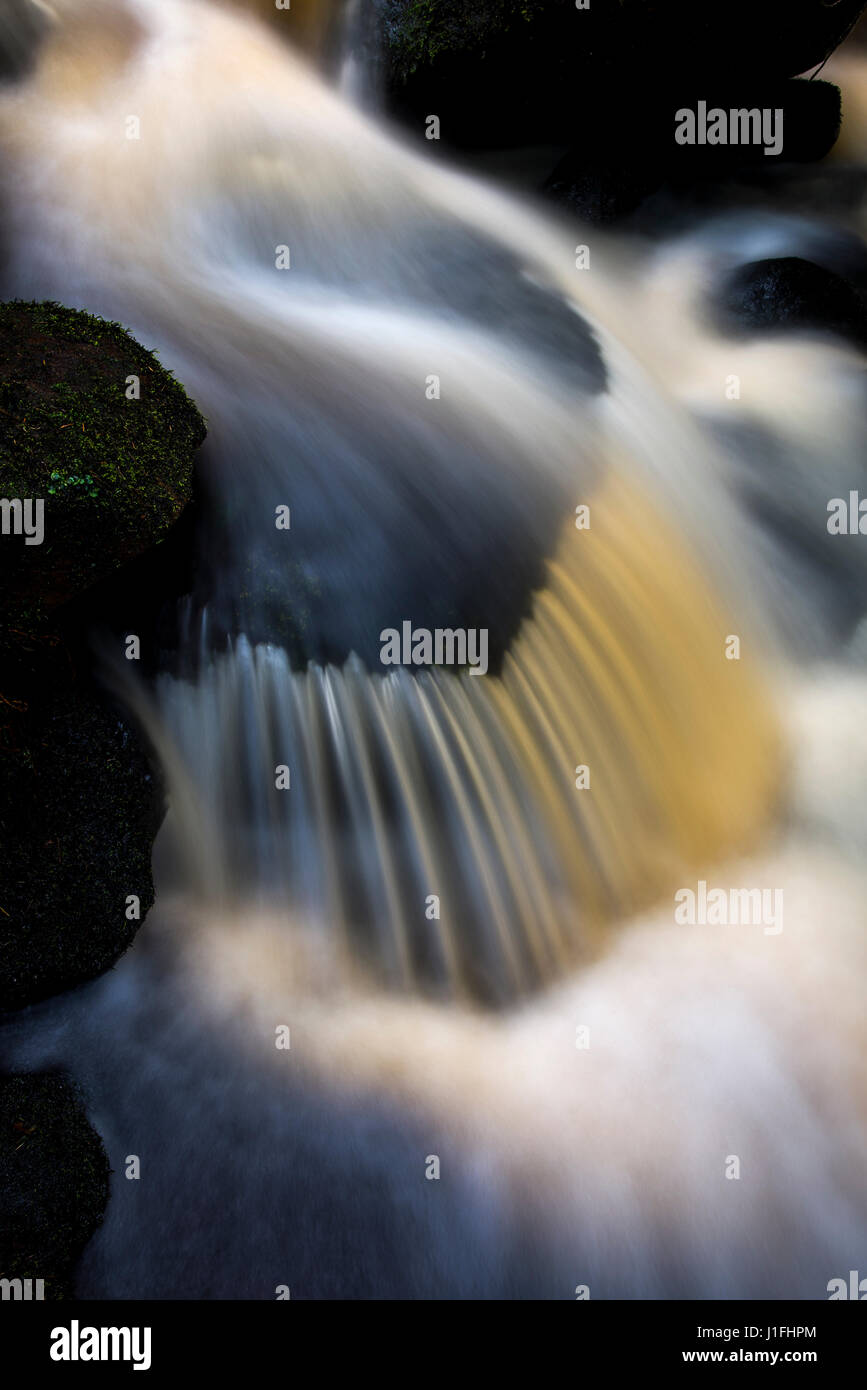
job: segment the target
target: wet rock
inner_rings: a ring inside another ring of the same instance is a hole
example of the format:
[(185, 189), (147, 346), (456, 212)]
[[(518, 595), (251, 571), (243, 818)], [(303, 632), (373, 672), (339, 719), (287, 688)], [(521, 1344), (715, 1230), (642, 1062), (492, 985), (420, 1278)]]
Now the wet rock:
[(697, 4), (692, 0), (614, 0), (622, 13), (623, 32), (631, 49), (643, 49), (650, 59), (656, 51), (683, 66), (688, 62), (696, 72), (790, 77), (800, 75), (824, 61), (845, 39), (865, 8), (864, 0), (731, 0), (725, 4)]
[(600, 224), (615, 222), (632, 212), (659, 186), (659, 172), (646, 165), (622, 165), (614, 169), (596, 162), (587, 163), (579, 152), (569, 152), (557, 165), (545, 184), (544, 191), (548, 196), (586, 222)]
[[(712, 188), (721, 181), (749, 174), (755, 186), (773, 182), (781, 168), (821, 160), (835, 144), (841, 125), (840, 89), (829, 83), (797, 80), (775, 85), (765, 83), (749, 90), (707, 86), (700, 96), (694, 82), (675, 84), (664, 93), (631, 91), (593, 150), (582, 140), (559, 161), (544, 185), (544, 193), (588, 222), (611, 222), (631, 216), (647, 197), (663, 190)], [(741, 134), (759, 137), (742, 144)], [(690, 139), (680, 144), (677, 132)], [(748, 120), (741, 114), (755, 112)], [(718, 134), (727, 137), (717, 144)]]
[[(201, 415), (172, 376), (119, 326), (55, 304), (0, 305), (0, 497), (4, 498), (0, 555), (0, 1009), (13, 1009), (77, 984), (110, 967), (127, 948), (153, 900), (150, 850), (164, 810), (163, 791), (142, 738), (94, 682), (88, 632), (98, 623), (136, 623), (123, 630), (139, 635), (160, 593), (153, 557), (170, 550), (173, 529), (191, 494), (194, 450), (205, 433)], [(142, 581), (134, 605), (130, 577)]]
[(843, 277), (811, 261), (798, 257), (784, 257), (749, 262), (731, 273), (718, 295), (715, 306), (718, 319), (725, 330), (741, 333), (774, 332), (784, 328), (827, 331), (846, 337), (867, 348), (867, 307), (858, 289)]
[(864, 9), (864, 0), (840, 0), (833, 6), (814, 0), (738, 0), (726, 5), (701, 5), (692, 0), (593, 0), (587, 9), (578, 9), (574, 0), (489, 0), (469, 7), (460, 0), (378, 0), (385, 55), (388, 106), (423, 139), (428, 114), (439, 115), (443, 142), (461, 149), (541, 143), (568, 144), (598, 167), (603, 149), (611, 144), (610, 127), (625, 111), (631, 124), (633, 144), (643, 142), (647, 121), (658, 111), (676, 110), (678, 91), (687, 88), (699, 98), (744, 87), (755, 91), (763, 108), (773, 103), (761, 90), (816, 67), (842, 42)]
[(164, 812), (163, 788), (139, 735), (111, 704), (93, 690), (68, 687), (41, 699), (16, 724), (17, 739), (0, 757), (0, 838), (3, 868), (0, 890), (0, 1009), (13, 1009), (80, 983), (108, 969), (128, 947), (154, 899), (150, 851)]
[(118, 325), (56, 304), (13, 302), (0, 306), (0, 495), (8, 499), (41, 499), (44, 513), (44, 539), (29, 545), (23, 535), (0, 536), (0, 580), (3, 590), (3, 617), (25, 624), (45, 615), (164, 538), (190, 497), (194, 451), (206, 435), (203, 419), (172, 374)]
[[(32, 1281), (29, 1290), (22, 1282), (21, 1293), (50, 1300), (71, 1298), (74, 1267), (82, 1249), (100, 1223), (108, 1197), (110, 1168), (101, 1140), (87, 1120), (83, 1099), (76, 1087), (59, 1073), (0, 1076), (0, 1279)], [(18, 1287), (11, 1285), (10, 1297), (18, 1297)]]

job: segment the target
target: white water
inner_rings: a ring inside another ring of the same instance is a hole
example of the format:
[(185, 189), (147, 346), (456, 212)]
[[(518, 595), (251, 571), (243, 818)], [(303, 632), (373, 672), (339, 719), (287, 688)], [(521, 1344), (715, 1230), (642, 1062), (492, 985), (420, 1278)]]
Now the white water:
[[(798, 654), (841, 645), (827, 630), (839, 591), (804, 598), (798, 564), (744, 504), (737, 451), (719, 447), (698, 417), (722, 417), (726, 375), (754, 384), (738, 417), (775, 432), (792, 477), (769, 498), (790, 525), (851, 478), (864, 441), (863, 370), (852, 354), (822, 345), (719, 345), (685, 300), (731, 252), (702, 239), (655, 259), (592, 244), (593, 271), (574, 270), (576, 233), (403, 150), (249, 22), (182, 0), (141, 0), (133, 7), (61, 2), (61, 23), (34, 79), (0, 101), (0, 143), (17, 203), (3, 293), (71, 302), (122, 320), (175, 370), (209, 418), (203, 473), (211, 502), (192, 622), (207, 608), (210, 633), (190, 674), (163, 679), (151, 719), (173, 781), (174, 803), (158, 844), (158, 904), (121, 966), (83, 991), (35, 1010), (10, 1032), (15, 1065), (65, 1064), (85, 1083), (116, 1173), (106, 1223), (84, 1257), (78, 1292), (94, 1297), (270, 1297), (281, 1282), (297, 1296), (565, 1296), (588, 1281), (595, 1296), (822, 1296), (826, 1280), (856, 1266), (867, 1228), (860, 994), (863, 966), (861, 884), (839, 849), (840, 820), (826, 815), (821, 849), (779, 852), (771, 819), (773, 719), (786, 715), (775, 639), (797, 637)], [(785, 884), (790, 924), (782, 940), (674, 929), (668, 907), (638, 926), (627, 918), (714, 869), (727, 884)], [(408, 618), (420, 626), (489, 626), (508, 656), (501, 678), (373, 677), (380, 629)], [(414, 990), (509, 999), (552, 977), (559, 984), (499, 1017), (412, 996)], [(575, 504), (599, 506), (594, 560), (564, 551)], [(570, 772), (587, 745), (604, 776), (595, 800), (576, 806)], [(556, 556), (580, 607), (558, 626), (545, 561)], [(275, 804), (269, 777), (289, 745), (296, 775), (287, 809)], [(743, 679), (715, 658), (730, 630), (748, 646)], [(291, 568), (270, 522), (278, 503), (292, 506)], [(425, 892), (443, 892), (448, 916), (428, 930), (418, 908)], [(742, 1157), (744, 1182), (724, 1182), (725, 1157)], [(128, 1153), (143, 1157), (140, 1183), (122, 1177)], [(284, 638), (314, 663), (290, 670)], [(377, 783), (388, 751), (398, 795)], [(441, 1182), (423, 1178), (428, 1154), (441, 1156)], [(277, 245), (290, 245), (292, 270), (273, 268)], [(442, 377), (442, 399), (425, 400), (428, 374)], [(293, 1030), (288, 1054), (273, 1047), (281, 1024)], [(574, 1047), (579, 1024), (591, 1027), (589, 1052)], [(123, 135), (130, 113), (142, 122), (139, 142)]]

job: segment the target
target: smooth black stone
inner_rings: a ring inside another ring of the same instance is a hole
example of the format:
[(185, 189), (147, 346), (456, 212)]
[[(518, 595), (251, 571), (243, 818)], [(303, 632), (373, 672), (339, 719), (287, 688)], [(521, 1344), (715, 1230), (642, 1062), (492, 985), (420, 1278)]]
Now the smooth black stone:
[(748, 333), (775, 332), (784, 328), (833, 332), (867, 347), (867, 307), (859, 291), (845, 278), (822, 266), (799, 256), (754, 261), (739, 267), (728, 278), (718, 295), (715, 307), (722, 326), (732, 331)]

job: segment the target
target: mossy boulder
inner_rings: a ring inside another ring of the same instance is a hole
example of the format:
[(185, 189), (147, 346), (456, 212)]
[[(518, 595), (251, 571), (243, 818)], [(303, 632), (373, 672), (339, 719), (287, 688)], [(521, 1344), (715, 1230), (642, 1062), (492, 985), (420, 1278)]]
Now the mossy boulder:
[(612, 148), (611, 126), (627, 118), (630, 143), (646, 145), (645, 124), (661, 112), (667, 138), (680, 93), (707, 97), (707, 85), (718, 91), (756, 90), (762, 82), (777, 84), (819, 65), (845, 39), (865, 7), (865, 0), (734, 0), (724, 5), (701, 4), (694, 0), (594, 0), (583, 10), (572, 0), (482, 0), (471, 6), (463, 0), (377, 0), (385, 51), (386, 86), (390, 108), (423, 138), (425, 117), (439, 115), (443, 142), (463, 148), (547, 143), (582, 149), (590, 162), (606, 157)]
[[(380, 0), (379, 9), (383, 38), (386, 99), (391, 111), (423, 139), (427, 115), (439, 116), (443, 142), (455, 147), (502, 146), (533, 143), (537, 139), (571, 140), (570, 114), (575, 104), (575, 65), (589, 31), (577, 29), (583, 19), (566, 0), (484, 0), (469, 6), (462, 0)], [(590, 28), (609, 30), (610, 22), (599, 9), (590, 15)]]
[[(553, 60), (560, 56), (553, 47), (544, 53), (546, 42), (567, 44), (567, 55), (576, 66), (629, 64), (639, 55), (703, 73), (756, 74), (761, 72), (781, 78), (797, 75), (822, 62), (849, 34), (865, 7), (865, 0), (731, 0), (725, 5), (696, 4), (696, 0), (592, 0), (581, 9), (575, 0), (479, 0), (471, 6), (464, 0), (379, 0), (378, 6), (387, 44), (390, 74), (395, 82), (405, 82), (421, 69), (459, 55), (481, 58), (511, 55)], [(523, 76), (519, 67), (512, 75), (517, 85)]]
[(204, 420), (172, 374), (117, 324), (57, 304), (13, 302), (0, 305), (0, 498), (44, 501), (44, 541), (27, 546), (22, 536), (0, 536), (0, 572), (6, 613), (25, 621), (34, 614), (51, 611), (163, 539), (182, 511), (190, 495), (194, 452), (205, 436)]
[(384, 21), (392, 76), (399, 81), (405, 81), (422, 67), (433, 65), (438, 59), (448, 55), (472, 53), (478, 56), (492, 44), (499, 44), (506, 34), (518, 41), (527, 38), (534, 24), (552, 7), (541, 0), (481, 0), (470, 7), (461, 0), (384, 0), (380, 7)]
[[(0, 497), (7, 499), (0, 545), (0, 1009), (14, 1009), (80, 983), (110, 967), (127, 948), (153, 900), (150, 850), (165, 808), (161, 782), (139, 733), (93, 679), (92, 629), (105, 627), (123, 650), (121, 633), (153, 633), (162, 599), (159, 556), (177, 566), (176, 524), (192, 494), (194, 451), (206, 433), (202, 417), (170, 372), (118, 325), (53, 303), (0, 304)], [(10, 507), (27, 499), (44, 503), (42, 542), (29, 545), (14, 526), (28, 530), (28, 515)]]
[(43, 1280), (45, 1300), (71, 1299), (74, 1267), (84, 1247), (100, 1223), (108, 1199), (110, 1167), (101, 1140), (87, 1120), (83, 1098), (75, 1085), (58, 1073), (0, 1076), (0, 1278)]

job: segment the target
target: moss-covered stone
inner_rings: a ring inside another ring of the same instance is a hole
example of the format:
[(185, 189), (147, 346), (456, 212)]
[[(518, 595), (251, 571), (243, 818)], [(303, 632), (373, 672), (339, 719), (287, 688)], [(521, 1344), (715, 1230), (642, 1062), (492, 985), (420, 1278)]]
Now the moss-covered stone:
[[(601, 163), (645, 157), (648, 118), (663, 113), (663, 145), (668, 146), (673, 114), (684, 97), (707, 97), (708, 90), (760, 92), (761, 83), (776, 84), (819, 65), (845, 38), (865, 6), (865, 0), (839, 0), (833, 5), (809, 0), (732, 0), (725, 5), (686, 0), (592, 0), (586, 9), (578, 9), (574, 0), (482, 0), (470, 6), (463, 0), (378, 0), (386, 57), (385, 74), (389, 105), (423, 139), (427, 114), (440, 117), (442, 141), (459, 148), (544, 144), (578, 148), (587, 158), (590, 171)], [(614, 141), (611, 127), (626, 120), (628, 142)]]
[(382, 6), (389, 49), (391, 73), (400, 81), (404, 81), (421, 66), (433, 64), (442, 55), (452, 53), (476, 53), (512, 30), (516, 39), (526, 38), (530, 27), (546, 8), (542, 0), (479, 0), (478, 4), (468, 5), (462, 0), (386, 0)]
[[(156, 359), (117, 324), (57, 304), (13, 302), (0, 305), (0, 497), (44, 500), (44, 542), (27, 546), (22, 536), (0, 536), (0, 571), (7, 617), (27, 623), (41, 617), (161, 540), (177, 519), (190, 496), (193, 454), (206, 433), (203, 419), (178, 382)], [(138, 378), (140, 398), (127, 398), (129, 377)]]
[[(0, 306), (0, 497), (44, 500), (44, 540), (28, 547), (23, 534), (0, 534), (0, 1009), (16, 1008), (83, 982), (110, 967), (127, 948), (153, 900), (150, 850), (165, 807), (162, 788), (141, 737), (93, 681), (89, 629), (101, 623), (140, 635), (156, 622), (146, 605), (160, 606), (159, 566), (149, 560), (177, 547), (163, 544), (192, 494), (193, 453), (205, 434), (203, 418), (170, 373), (118, 325), (54, 304), (12, 303)], [(141, 395), (127, 398), (127, 378), (137, 377)], [(120, 611), (109, 612), (112, 588)]]
[[(567, 44), (572, 62), (610, 65), (643, 54), (647, 62), (660, 58), (667, 65), (702, 73), (755, 74), (762, 72), (777, 77), (794, 76), (821, 62), (845, 39), (865, 7), (864, 0), (730, 0), (726, 5), (699, 4), (694, 0), (593, 0), (581, 10), (574, 0), (479, 0), (470, 6), (465, 0), (380, 0), (391, 74), (399, 82), (448, 55), (483, 55), (490, 49), (510, 49), (517, 57), (521, 45), (537, 46), (540, 38)], [(552, 47), (546, 56), (553, 60), (558, 56)]]
[(87, 1120), (82, 1096), (73, 1084), (57, 1073), (0, 1076), (0, 1278), (43, 1280), (45, 1300), (71, 1298), (74, 1266), (84, 1246), (101, 1222), (108, 1196), (110, 1167), (101, 1140)]

